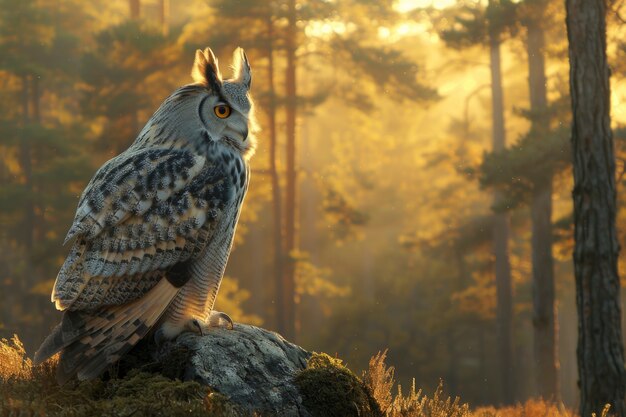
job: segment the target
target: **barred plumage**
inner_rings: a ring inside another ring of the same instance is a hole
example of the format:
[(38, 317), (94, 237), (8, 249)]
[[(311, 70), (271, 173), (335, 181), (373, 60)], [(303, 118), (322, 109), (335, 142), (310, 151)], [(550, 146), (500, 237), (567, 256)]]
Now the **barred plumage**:
[(57, 352), (62, 351), (58, 375), (60, 382), (76, 376), (80, 379), (93, 378), (118, 359), (152, 329), (161, 338), (173, 338), (183, 330), (204, 331), (211, 326), (211, 313), (230, 251), (240, 210), (249, 182), (249, 159), (253, 152), (255, 124), (249, 91), (251, 76), (248, 61), (241, 49), (235, 50), (233, 79), (222, 80), (216, 59), (211, 50), (197, 51), (192, 74), (196, 83), (179, 88), (164, 101), (128, 149), (102, 166), (90, 182), (80, 198), (75, 218), (65, 241), (76, 239), (58, 275), (52, 294), (52, 300), (60, 310), (65, 310), (63, 321), (44, 342), (34, 358), (38, 363)]

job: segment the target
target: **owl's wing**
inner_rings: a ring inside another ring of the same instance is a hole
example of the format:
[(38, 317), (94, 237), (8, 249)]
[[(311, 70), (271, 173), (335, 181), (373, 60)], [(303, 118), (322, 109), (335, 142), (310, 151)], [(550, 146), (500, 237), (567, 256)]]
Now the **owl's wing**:
[(213, 227), (220, 216), (228, 190), (224, 180), (224, 173), (216, 166), (207, 166), (205, 158), (186, 150), (176, 149), (150, 149), (123, 154), (105, 164), (89, 184), (80, 200), (75, 220), (67, 238), (77, 237), (76, 242), (58, 275), (51, 298), (61, 310), (92, 310), (100, 306), (124, 304), (145, 294), (159, 282), (167, 269), (188, 259), (202, 249), (210, 237)]
[(205, 158), (182, 149), (166, 149), (152, 148), (123, 153), (107, 162), (101, 167), (85, 189), (80, 199), (74, 221), (66, 237), (65, 242), (80, 234), (89, 241), (99, 235), (103, 229), (117, 226), (132, 215), (140, 217), (155, 204), (160, 204), (189, 184), (199, 173), (205, 164)]
[(75, 376), (81, 379), (95, 378), (127, 352), (150, 331), (175, 298), (186, 279), (187, 260), (191, 260), (214, 238), (216, 226), (224, 219), (227, 206), (236, 201), (232, 177), (236, 172), (227, 170), (221, 159), (207, 163), (205, 158), (181, 149), (153, 149), (123, 154), (106, 164), (92, 180), (80, 200), (76, 218), (68, 236), (76, 241), (57, 278), (52, 297), (59, 309), (66, 310), (62, 321), (45, 340), (35, 355), (34, 362), (39, 363), (61, 350), (61, 355), (57, 369), (57, 380), (62, 383)]

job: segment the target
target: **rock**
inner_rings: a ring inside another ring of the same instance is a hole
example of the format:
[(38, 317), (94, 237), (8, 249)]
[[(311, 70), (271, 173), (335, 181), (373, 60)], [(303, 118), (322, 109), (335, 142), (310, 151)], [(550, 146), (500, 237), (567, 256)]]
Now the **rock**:
[(246, 412), (260, 412), (264, 415), (311, 416), (304, 407), (302, 398), (294, 379), (306, 366), (311, 353), (287, 341), (276, 333), (253, 326), (236, 323), (233, 330), (216, 329), (204, 336), (186, 333), (161, 347), (155, 357), (162, 365), (163, 372), (186, 380), (193, 380), (210, 387), (227, 398)]

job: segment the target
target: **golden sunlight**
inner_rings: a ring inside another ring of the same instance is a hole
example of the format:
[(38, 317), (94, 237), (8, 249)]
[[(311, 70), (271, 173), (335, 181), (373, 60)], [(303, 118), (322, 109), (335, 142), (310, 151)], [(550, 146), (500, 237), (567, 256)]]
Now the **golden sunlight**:
[[(626, 0), (604, 7), (605, 0), (0, 0), (0, 401), (0, 415), (56, 415), (67, 409), (77, 417), (134, 412), (134, 416), (177, 415), (341, 415), (468, 417), (580, 417), (611, 414), (626, 417), (622, 306), (626, 299), (626, 252), (616, 250), (626, 242), (626, 23)], [(600, 296), (602, 301), (581, 310), (579, 301)], [(601, 380), (606, 399), (592, 387)]]

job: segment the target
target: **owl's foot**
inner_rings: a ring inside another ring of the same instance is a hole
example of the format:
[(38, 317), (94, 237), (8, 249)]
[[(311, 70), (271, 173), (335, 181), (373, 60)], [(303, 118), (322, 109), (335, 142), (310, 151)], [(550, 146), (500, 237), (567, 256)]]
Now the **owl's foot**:
[(234, 328), (234, 323), (232, 319), (225, 313), (216, 311), (212, 311), (209, 317), (209, 320), (205, 322), (198, 319), (194, 318), (189, 321), (186, 326), (187, 330), (191, 331), (201, 336), (203, 336), (208, 333), (211, 329), (220, 328), (231, 330)]
[(209, 318), (209, 325), (212, 327), (224, 328), (229, 330), (233, 330), (234, 326), (234, 322), (229, 315), (223, 312), (216, 311), (212, 311)]

